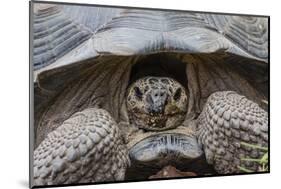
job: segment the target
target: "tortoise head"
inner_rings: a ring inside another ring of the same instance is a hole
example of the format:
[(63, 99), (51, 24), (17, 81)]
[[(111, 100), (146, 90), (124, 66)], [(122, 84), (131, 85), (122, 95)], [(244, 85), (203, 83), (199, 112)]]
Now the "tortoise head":
[(185, 88), (178, 82), (171, 78), (165, 77), (144, 77), (134, 82), (129, 88), (127, 94), (127, 107), (130, 117), (130, 121), (138, 127), (145, 130), (149, 130), (156, 131), (169, 129), (174, 128), (180, 125), (184, 120), (187, 109), (187, 94)]

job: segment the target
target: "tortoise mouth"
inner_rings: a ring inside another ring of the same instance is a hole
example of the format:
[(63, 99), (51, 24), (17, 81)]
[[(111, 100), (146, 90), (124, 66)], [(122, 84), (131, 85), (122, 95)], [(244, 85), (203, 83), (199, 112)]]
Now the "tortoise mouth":
[(152, 113), (142, 112), (138, 112), (136, 113), (135, 111), (134, 115), (136, 118), (140, 118), (144, 117), (153, 118), (160, 119), (164, 120), (170, 117), (171, 117), (179, 115), (185, 115), (186, 112), (182, 112), (168, 113)]
[(155, 165), (155, 166), (159, 167), (167, 165), (172, 163), (172, 164), (176, 163), (178, 164), (187, 163), (202, 156), (203, 153), (196, 140), (195, 136), (178, 133), (162, 133), (154, 135), (145, 138), (134, 144), (129, 150), (129, 154), (132, 161), (137, 163), (144, 164), (151, 166)]
[(133, 115), (134, 119), (134, 122), (138, 127), (147, 131), (158, 131), (176, 128), (178, 126), (183, 122), (185, 114), (185, 112), (174, 112), (176, 113), (164, 114), (156, 114), (142, 113), (138, 113)]
[(136, 116), (141, 116), (156, 117), (162, 118), (176, 116), (174, 115), (179, 115), (186, 114), (186, 111), (177, 111), (179, 110), (175, 111), (175, 110), (172, 112), (164, 112), (166, 111), (159, 113), (161, 112), (157, 113), (146, 111), (133, 111)]

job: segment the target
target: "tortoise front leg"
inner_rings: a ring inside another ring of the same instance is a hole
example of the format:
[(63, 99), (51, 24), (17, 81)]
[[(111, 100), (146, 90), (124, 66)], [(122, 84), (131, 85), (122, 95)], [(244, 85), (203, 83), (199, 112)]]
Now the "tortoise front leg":
[(34, 151), (34, 186), (78, 183), (101, 182), (108, 181), (123, 180), (125, 176), (125, 172), (130, 163), (126, 146), (124, 144), (116, 123), (107, 111), (100, 109), (91, 108), (74, 114), (55, 130), (48, 135)]
[(243, 144), (243, 142), (264, 147), (268, 147), (268, 114), (255, 103), (249, 100), (245, 97), (231, 91), (225, 91), (223, 92), (217, 92), (212, 94), (208, 99), (197, 121), (197, 135), (199, 143), (202, 145), (208, 163), (214, 165), (214, 169), (219, 173), (225, 174), (226, 173), (236, 173), (240, 172), (239, 166), (247, 168), (254, 171), (259, 171), (259, 167), (258, 163), (247, 161), (242, 161), (242, 158), (260, 158), (265, 152), (258, 149), (255, 149)]

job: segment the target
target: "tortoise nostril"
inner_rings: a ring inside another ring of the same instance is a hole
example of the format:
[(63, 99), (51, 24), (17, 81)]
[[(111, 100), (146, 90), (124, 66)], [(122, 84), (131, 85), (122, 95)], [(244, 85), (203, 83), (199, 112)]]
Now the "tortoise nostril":
[(165, 92), (163, 91), (153, 91), (150, 95), (151, 98), (154, 104), (156, 101), (157, 103), (164, 102), (166, 100), (167, 96)]

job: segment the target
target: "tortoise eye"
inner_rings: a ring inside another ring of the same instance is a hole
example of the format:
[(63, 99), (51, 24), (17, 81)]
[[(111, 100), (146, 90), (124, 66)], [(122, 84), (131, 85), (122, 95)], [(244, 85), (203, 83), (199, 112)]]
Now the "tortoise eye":
[(135, 95), (138, 97), (136, 98), (142, 99), (142, 97), (143, 93), (141, 91), (139, 87), (134, 87)]
[(181, 96), (181, 92), (182, 92), (181, 88), (178, 88), (175, 93), (174, 98), (173, 96), (174, 100), (178, 101), (176, 100), (180, 100), (179, 99)]

